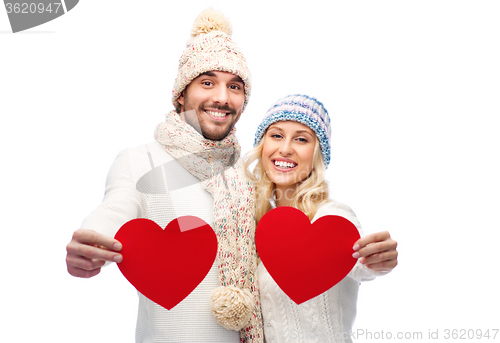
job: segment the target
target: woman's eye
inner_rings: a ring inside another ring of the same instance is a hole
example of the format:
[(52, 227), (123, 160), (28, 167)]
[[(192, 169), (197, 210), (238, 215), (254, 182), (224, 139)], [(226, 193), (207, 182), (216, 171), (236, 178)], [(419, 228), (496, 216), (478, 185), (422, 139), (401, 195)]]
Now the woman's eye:
[(297, 138), (298, 141), (307, 143), (309, 141), (307, 139), (303, 138)]

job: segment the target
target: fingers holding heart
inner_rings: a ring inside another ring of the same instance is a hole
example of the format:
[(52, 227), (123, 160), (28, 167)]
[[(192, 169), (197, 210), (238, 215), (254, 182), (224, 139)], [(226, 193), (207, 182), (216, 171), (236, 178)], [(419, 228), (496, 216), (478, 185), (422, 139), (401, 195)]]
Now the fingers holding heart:
[(397, 249), (397, 242), (391, 238), (389, 233), (386, 231), (365, 236), (356, 242), (353, 249), (356, 250), (353, 254), (353, 258), (359, 258), (360, 263), (364, 264), (369, 268), (377, 271), (390, 270), (396, 267), (398, 254)]
[(390, 251), (387, 251), (382, 253), (378, 253), (372, 254), (368, 256), (360, 258), (359, 262), (371, 269), (380, 271), (385, 270), (390, 270), (397, 266), (397, 259), (398, 253), (395, 249)]

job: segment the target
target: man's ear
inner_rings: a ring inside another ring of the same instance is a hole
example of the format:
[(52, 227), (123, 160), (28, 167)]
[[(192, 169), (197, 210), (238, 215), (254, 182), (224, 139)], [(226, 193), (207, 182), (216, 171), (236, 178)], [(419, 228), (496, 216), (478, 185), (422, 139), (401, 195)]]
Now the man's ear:
[(178, 100), (179, 104), (183, 106), (184, 106), (184, 90), (183, 90), (177, 100)]

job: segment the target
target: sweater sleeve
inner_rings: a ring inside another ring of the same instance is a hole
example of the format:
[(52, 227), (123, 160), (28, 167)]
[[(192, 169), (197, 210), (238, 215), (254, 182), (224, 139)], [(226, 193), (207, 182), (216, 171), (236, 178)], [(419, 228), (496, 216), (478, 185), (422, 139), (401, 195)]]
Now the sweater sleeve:
[[(313, 220), (314, 221), (323, 216), (330, 215), (334, 215), (341, 216), (345, 218), (355, 225), (361, 237), (365, 236), (364, 235), (359, 221), (351, 208), (345, 204), (334, 201), (330, 201), (322, 205), (318, 210)], [(374, 279), (378, 276), (386, 275), (389, 272), (381, 272), (372, 270), (367, 267), (361, 263), (358, 260), (352, 270), (349, 272), (348, 277), (360, 282), (366, 281), (370, 281)]]
[(95, 231), (113, 237), (122, 225), (130, 220), (141, 217), (142, 213), (141, 206), (141, 195), (136, 188), (136, 181), (133, 174), (133, 169), (131, 163), (131, 155), (139, 153), (131, 149), (127, 149), (120, 152), (114, 161), (107, 176), (106, 182), (105, 195), (102, 202), (82, 223), (81, 228)]

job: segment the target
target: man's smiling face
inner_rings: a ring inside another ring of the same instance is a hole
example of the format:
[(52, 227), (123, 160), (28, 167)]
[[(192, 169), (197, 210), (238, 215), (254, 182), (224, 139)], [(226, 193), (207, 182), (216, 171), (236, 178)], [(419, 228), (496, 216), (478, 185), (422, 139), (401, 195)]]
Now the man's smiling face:
[(178, 99), (179, 104), (181, 105), (180, 114), (181, 118), (193, 127), (207, 139), (218, 141), (224, 139), (229, 133), (239, 119), (243, 110), (245, 97), (244, 84), (240, 77), (227, 72), (215, 71), (202, 74), (196, 78), (187, 86)]

